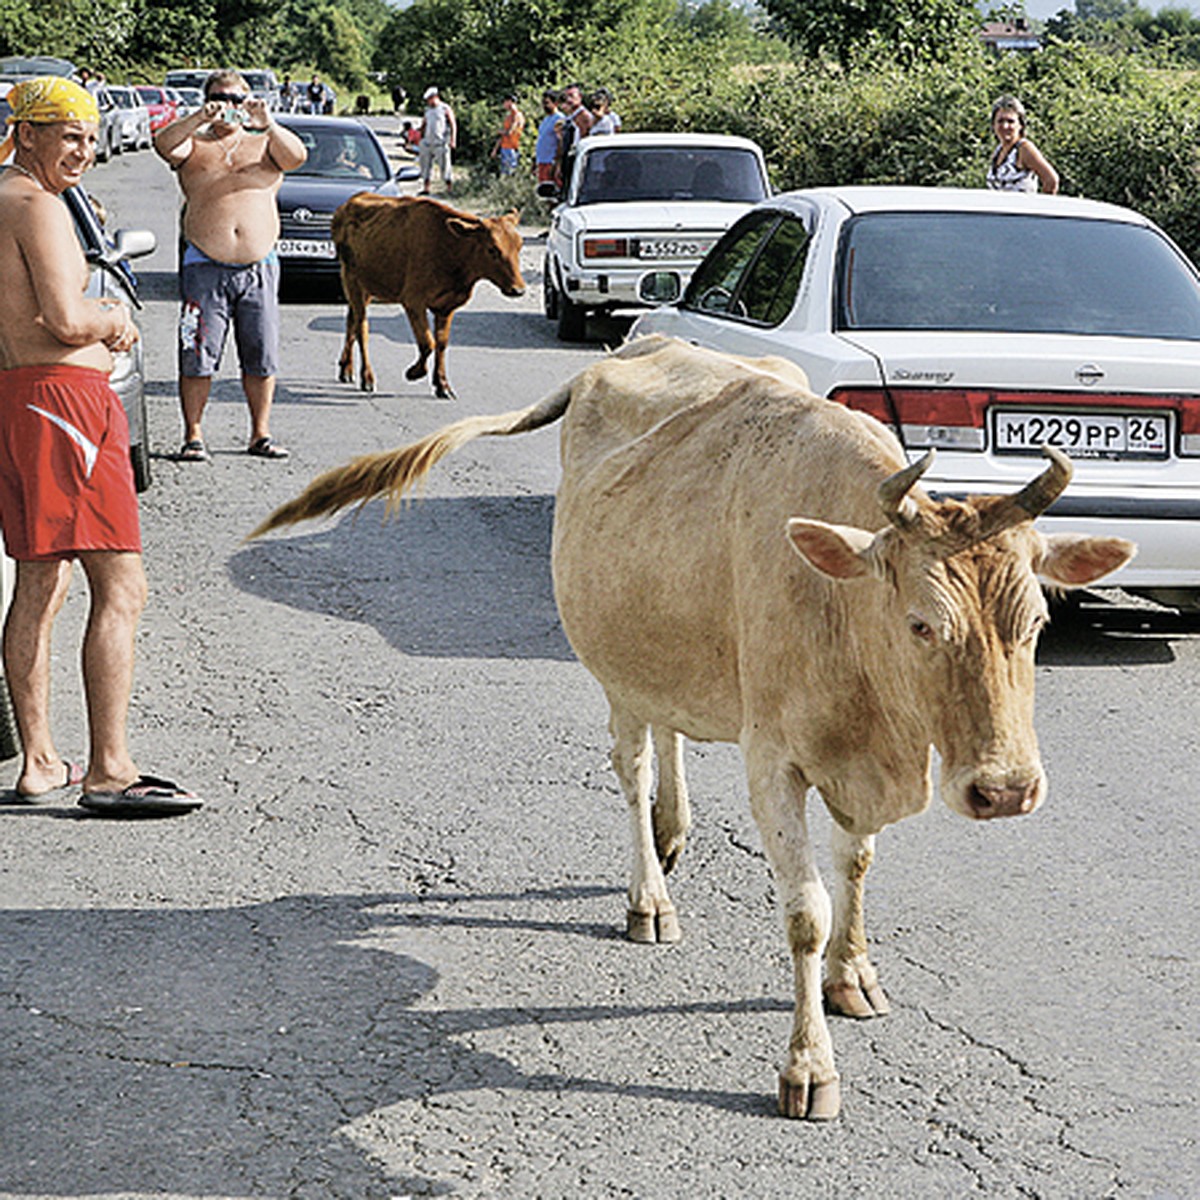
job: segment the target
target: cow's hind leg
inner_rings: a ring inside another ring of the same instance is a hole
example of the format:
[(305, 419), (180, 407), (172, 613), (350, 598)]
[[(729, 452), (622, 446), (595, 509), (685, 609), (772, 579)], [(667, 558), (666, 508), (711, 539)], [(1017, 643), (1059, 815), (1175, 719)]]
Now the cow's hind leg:
[(654, 726), (652, 730), (658, 765), (658, 783), (652, 813), (656, 853), (665, 873), (670, 873), (684, 848), (691, 821), (683, 759), (683, 737), (676, 731), (663, 726)]
[(830, 1010), (847, 1016), (862, 1018), (884, 1015), (891, 1010), (879, 982), (876, 969), (869, 959), (864, 922), (864, 879), (874, 856), (874, 836), (849, 834), (834, 822), (832, 837), (833, 863), (837, 878), (834, 897), (832, 931), (826, 954), (825, 1001)]
[(406, 369), (405, 375), (410, 381), (422, 378), (427, 372), (427, 362), (434, 349), (433, 337), (429, 327), (427, 312), (423, 307), (410, 307), (406, 305), (405, 310), (415, 342), (418, 356), (416, 361)]
[(435, 313), (435, 346), (433, 379), (436, 397), (444, 399), (455, 399), (455, 394), (449, 383), (446, 371), (446, 355), (450, 334), (451, 325), (454, 313), (453, 311), (446, 313)]
[(780, 1112), (786, 1117), (825, 1120), (836, 1117), (840, 1109), (840, 1082), (834, 1063), (832, 1043), (822, 1007), (821, 990), (821, 959), (832, 925), (830, 898), (819, 878), (805, 815), (806, 783), (796, 770), (771, 746), (744, 746), (752, 809), (783, 906), (784, 921), (794, 969), (795, 1009), (786, 1062), (779, 1076), (778, 1102)]
[(375, 382), (373, 373), (370, 368), (367, 353), (367, 313), (368, 297), (351, 272), (343, 267), (342, 278), (343, 290), (347, 303), (344, 344), (339, 361), (339, 382), (352, 383), (354, 379), (354, 349), (357, 344), (361, 365), (361, 385), (363, 390), (373, 391)]
[(611, 731), (614, 739), (612, 762), (627, 802), (631, 825), (633, 856), (627, 917), (627, 935), (631, 941), (646, 943), (680, 941), (681, 934), (676, 911), (668, 894), (663, 871), (655, 847), (651, 800), (653, 765), (648, 723), (614, 703), (611, 707)]

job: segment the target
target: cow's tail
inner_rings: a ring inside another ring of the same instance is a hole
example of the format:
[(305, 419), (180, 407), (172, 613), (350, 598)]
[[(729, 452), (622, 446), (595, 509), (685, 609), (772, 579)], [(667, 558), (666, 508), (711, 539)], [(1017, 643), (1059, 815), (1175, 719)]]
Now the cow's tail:
[(279, 507), (247, 536), (250, 541), (278, 528), (337, 512), (353, 504), (361, 504), (381, 495), (388, 495), (387, 514), (391, 515), (408, 492), (421, 483), (436, 463), (460, 447), (481, 436), (506, 436), (532, 431), (557, 421), (567, 410), (571, 393), (570, 381), (540, 401), (525, 409), (501, 414), (467, 418), (443, 428), (414, 443), (392, 451), (360, 456), (343, 466), (329, 470), (312, 481), (300, 495)]

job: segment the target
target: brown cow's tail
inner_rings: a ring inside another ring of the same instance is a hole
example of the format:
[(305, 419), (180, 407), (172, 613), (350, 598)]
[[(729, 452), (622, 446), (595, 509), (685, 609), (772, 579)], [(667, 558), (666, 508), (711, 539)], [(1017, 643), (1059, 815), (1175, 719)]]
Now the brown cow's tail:
[(360, 456), (343, 466), (329, 470), (312, 481), (300, 495), (278, 508), (247, 536), (249, 541), (275, 529), (338, 512), (351, 504), (363, 504), (379, 495), (388, 495), (387, 515), (392, 515), (408, 491), (421, 483), (436, 463), (460, 447), (481, 436), (507, 436), (535, 430), (556, 421), (566, 412), (572, 387), (569, 382), (527, 409), (501, 414), (467, 418), (443, 428), (414, 443), (392, 451)]

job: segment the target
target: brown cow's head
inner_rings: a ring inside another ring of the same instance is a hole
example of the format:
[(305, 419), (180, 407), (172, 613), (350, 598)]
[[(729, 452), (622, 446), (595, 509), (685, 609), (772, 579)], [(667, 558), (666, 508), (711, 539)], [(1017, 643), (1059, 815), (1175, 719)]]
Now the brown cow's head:
[(1033, 520), (1064, 489), (1071, 476), (1070, 462), (1058, 451), (1046, 450), (1052, 465), (1017, 495), (938, 502), (908, 493), (932, 460), (932, 455), (884, 481), (879, 496), (890, 525), (877, 533), (799, 518), (788, 522), (791, 544), (815, 569), (838, 581), (874, 575), (886, 590), (884, 626), (872, 634), (900, 677), (901, 702), (926, 716), (922, 724), (943, 758), (941, 788), (946, 804), (961, 814), (978, 819), (1032, 812), (1044, 799), (1046, 784), (1033, 727), (1034, 655), (1038, 634), (1047, 620), (1047, 607), (1037, 577), (1062, 587), (1086, 586), (1126, 563), (1136, 548), (1125, 539), (1043, 534), (1034, 529)]
[(527, 288), (520, 270), (519, 257), (523, 242), (518, 230), (519, 215), (515, 210), (503, 216), (470, 221), (457, 217), (450, 217), (447, 222), (448, 229), (469, 248), (468, 263), (474, 274), (490, 281), (507, 297), (521, 297)]

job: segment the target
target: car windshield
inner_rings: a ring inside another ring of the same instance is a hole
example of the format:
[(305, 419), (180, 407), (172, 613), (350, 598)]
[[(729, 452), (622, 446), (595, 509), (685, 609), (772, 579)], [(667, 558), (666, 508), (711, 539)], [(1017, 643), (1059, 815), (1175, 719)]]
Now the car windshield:
[(159, 89), (148, 87), (139, 87), (135, 89), (140, 97), (148, 104), (153, 103), (160, 103), (162, 100), (162, 94)]
[(377, 182), (389, 179), (390, 172), (386, 158), (369, 134), (360, 128), (335, 128), (293, 127), (292, 131), (301, 139), (308, 154), (305, 164), (292, 174), (298, 176), (344, 179), (360, 178)]
[(132, 93), (124, 90), (118, 91), (114, 91), (110, 92), (110, 96), (118, 107), (127, 108), (133, 108), (137, 106), (137, 101)]
[(1200, 340), (1200, 285), (1179, 254), (1151, 228), (1115, 221), (1013, 214), (922, 212), (865, 214), (849, 222), (842, 238), (838, 276), (837, 324), (845, 330), (921, 330), (1048, 333), (1127, 336)]
[(585, 158), (576, 203), (581, 205), (604, 202), (672, 200), (699, 200), (753, 203), (765, 198), (764, 182), (757, 158), (750, 150), (710, 147), (622, 147), (618, 134), (612, 147), (590, 149)]

